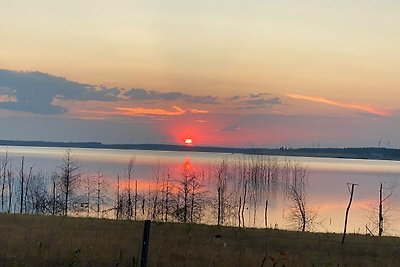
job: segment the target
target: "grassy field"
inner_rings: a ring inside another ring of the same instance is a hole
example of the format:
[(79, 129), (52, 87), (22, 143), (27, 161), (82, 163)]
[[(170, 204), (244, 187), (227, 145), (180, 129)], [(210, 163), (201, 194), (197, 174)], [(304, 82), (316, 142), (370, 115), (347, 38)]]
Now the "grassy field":
[[(400, 239), (392, 237), (377, 238), (361, 235), (348, 235), (344, 247), (340, 245), (341, 235), (320, 233), (305, 233), (266, 229), (243, 229), (202, 225), (167, 223), (152, 223), (150, 233), (149, 266), (281, 266), (400, 266)], [(143, 222), (123, 221), (96, 219), (0, 214), (0, 266), (139, 266), (143, 228)]]

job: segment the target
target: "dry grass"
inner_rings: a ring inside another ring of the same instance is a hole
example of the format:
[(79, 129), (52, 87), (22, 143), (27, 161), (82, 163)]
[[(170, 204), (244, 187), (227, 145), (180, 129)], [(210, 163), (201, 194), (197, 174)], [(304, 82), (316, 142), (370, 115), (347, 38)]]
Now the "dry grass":
[[(152, 223), (150, 235), (149, 266), (230, 266), (320, 266), (400, 266), (400, 239), (392, 237), (376, 238), (360, 235), (348, 235), (344, 247), (340, 246), (341, 236), (336, 234), (301, 233), (268, 229), (243, 229), (202, 225), (167, 223)], [(0, 266), (139, 266), (140, 249), (143, 230), (143, 222), (122, 221), (80, 218), (0, 214)]]

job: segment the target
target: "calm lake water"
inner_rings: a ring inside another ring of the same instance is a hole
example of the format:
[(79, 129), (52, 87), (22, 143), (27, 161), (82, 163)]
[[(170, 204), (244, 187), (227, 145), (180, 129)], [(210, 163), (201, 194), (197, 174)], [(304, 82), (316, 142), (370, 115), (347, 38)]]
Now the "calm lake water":
[[(365, 233), (365, 225), (371, 221), (367, 218), (371, 216), (372, 207), (376, 207), (379, 194), (379, 185), (382, 181), (386, 187), (394, 183), (398, 183), (400, 176), (400, 163), (395, 161), (344, 159), (301, 157), (292, 157), (289, 159), (302, 163), (307, 169), (308, 175), (307, 202), (317, 211), (320, 223), (316, 230), (324, 232), (342, 232), (345, 212), (349, 199), (348, 182), (357, 183), (349, 217), (348, 232), (354, 232)], [(79, 163), (82, 172), (88, 174), (101, 170), (112, 184), (115, 181), (117, 174), (124, 175), (130, 158), (135, 157), (134, 174), (134, 179), (138, 179), (140, 185), (145, 186), (150, 180), (155, 166), (159, 164), (172, 170), (178, 170), (185, 162), (190, 161), (191, 165), (199, 168), (220, 162), (224, 159), (235, 160), (239, 155), (216, 153), (147, 151), (135, 150), (89, 149), (72, 148), (70, 153)], [(3, 156), (6, 150), (16, 167), (23, 155), (27, 166), (33, 166), (34, 171), (40, 171), (50, 173), (59, 167), (66, 150), (62, 148), (16, 147), (0, 147), (0, 152)], [(269, 218), (269, 224), (285, 230), (289, 228), (287, 219), (288, 203), (279, 197), (270, 201)], [(400, 235), (400, 225), (396, 223), (400, 216), (400, 196), (398, 187), (390, 198), (389, 225), (385, 234)], [(258, 220), (256, 226), (261, 227), (263, 223), (263, 215)], [(385, 204), (389, 204), (388, 200)]]

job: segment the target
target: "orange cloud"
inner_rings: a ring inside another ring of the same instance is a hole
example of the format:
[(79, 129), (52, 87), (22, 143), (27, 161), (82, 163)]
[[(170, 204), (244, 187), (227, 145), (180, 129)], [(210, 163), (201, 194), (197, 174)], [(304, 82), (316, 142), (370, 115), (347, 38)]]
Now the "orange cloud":
[(138, 116), (151, 115), (155, 115), (172, 116), (181, 115), (185, 113), (185, 110), (177, 106), (172, 106), (173, 110), (172, 111), (164, 109), (156, 108), (140, 108), (142, 107), (136, 108), (125, 108), (119, 107), (115, 109), (122, 112), (123, 112), (124, 115)]
[(15, 102), (17, 101), (16, 97), (12, 96), (2, 95), (0, 95), (0, 102)]
[(210, 112), (207, 110), (193, 109), (191, 109), (190, 112), (194, 114), (206, 114)]
[(333, 106), (340, 107), (348, 109), (357, 110), (377, 115), (382, 116), (389, 116), (392, 114), (386, 110), (381, 109), (367, 105), (354, 103), (345, 103), (332, 100), (322, 97), (307, 96), (295, 94), (286, 94), (289, 98), (303, 100), (319, 103), (321, 103)]

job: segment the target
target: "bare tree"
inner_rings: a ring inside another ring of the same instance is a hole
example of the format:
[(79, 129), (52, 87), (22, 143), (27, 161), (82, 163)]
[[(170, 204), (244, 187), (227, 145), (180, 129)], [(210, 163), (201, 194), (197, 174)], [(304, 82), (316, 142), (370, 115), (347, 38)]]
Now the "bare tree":
[(48, 182), (45, 174), (41, 172), (30, 175), (30, 182), (27, 186), (27, 191), (30, 192), (26, 194), (26, 198), (24, 202), (25, 206), (25, 212), (29, 211), (35, 214), (45, 214), (51, 212), (52, 207), (50, 206), (52, 205), (51, 201), (51, 197), (48, 192)]
[[(128, 180), (127, 189), (127, 215), (128, 219), (132, 219), (133, 213), (132, 193), (131, 184), (132, 175), (134, 168), (133, 170), (135, 160), (134, 156), (133, 158), (131, 158), (128, 164), (127, 171), (127, 182)], [(136, 221), (136, 217), (137, 199), (137, 193), (135, 190), (135, 199), (134, 203), (135, 209), (135, 218), (134, 218)]]
[(383, 235), (384, 231), (387, 227), (389, 220), (390, 215), (389, 214), (392, 209), (391, 202), (391, 198), (394, 192), (397, 188), (399, 186), (397, 182), (393, 181), (387, 186), (385, 187), (384, 188), (382, 182), (380, 183), (379, 196), (378, 220), (378, 235), (381, 236)]
[(151, 212), (150, 216), (151, 220), (160, 220), (159, 216), (163, 217), (162, 216), (161, 210), (163, 203), (160, 198), (161, 185), (161, 181), (162, 177), (161, 170), (160, 162), (158, 160), (157, 165), (156, 165), (152, 167), (152, 182), (150, 183), (151, 191), (149, 196), (149, 200), (151, 207)]
[(245, 220), (244, 213), (246, 206), (246, 202), (248, 195), (248, 191), (249, 185), (248, 187), (249, 180), (248, 169), (248, 165), (245, 158), (241, 158), (237, 160), (236, 167), (237, 182), (236, 185), (236, 193), (237, 191), (239, 195), (238, 216), (238, 223), (239, 227), (245, 227)]
[(317, 212), (310, 207), (309, 206), (306, 200), (306, 179), (307, 177), (306, 168), (299, 163), (294, 163), (290, 165), (290, 184), (287, 190), (287, 196), (290, 202), (290, 209), (289, 220), (291, 224), (295, 226), (299, 230), (304, 231), (308, 230), (312, 230), (317, 218)]
[(61, 213), (63, 213), (64, 209), (64, 205), (60, 198), (61, 196), (59, 191), (61, 191), (62, 190), (57, 191), (58, 187), (62, 187), (60, 185), (59, 175), (55, 172), (51, 174), (51, 194), (49, 202), (50, 202), (51, 206), (51, 214), (54, 215)]
[(292, 186), (288, 193), (288, 197), (291, 202), (289, 219), (295, 226), (299, 230), (304, 231), (309, 230), (313, 230), (314, 225), (315, 225), (318, 214), (315, 210), (309, 207), (307, 202), (305, 193), (297, 188)]
[(32, 165), (29, 169), (29, 171), (28, 176), (26, 181), (25, 192), (23, 198), (24, 196), (24, 209), (26, 213), (27, 211), (27, 205), (28, 193), (32, 180), (31, 182), (32, 178), (32, 173), (33, 167)]
[(59, 168), (59, 174), (58, 174), (60, 186), (61, 191), (64, 197), (63, 215), (66, 216), (68, 215), (68, 211), (75, 206), (74, 198), (77, 190), (78, 190), (80, 183), (80, 179), (81, 175), (79, 171), (79, 167), (77, 162), (71, 157), (71, 150), (67, 149), (65, 155), (64, 155), (62, 164)]
[(162, 204), (162, 208), (163, 220), (168, 223), (170, 213), (171, 213), (172, 208), (173, 204), (173, 194), (172, 190), (173, 184), (169, 168), (163, 173), (162, 177), (161, 186)]
[(201, 222), (202, 218), (204, 215), (204, 207), (206, 206), (207, 200), (206, 193), (207, 193), (204, 188), (204, 172), (198, 171), (194, 173), (192, 173), (189, 186), (190, 186), (190, 222), (193, 223), (197, 222), (195, 223)]
[(139, 194), (138, 187), (138, 183), (136, 179), (134, 184), (136, 185), (132, 189), (133, 176), (135, 157), (132, 157), (129, 162), (126, 171), (125, 180), (122, 184), (125, 187), (121, 188), (121, 183), (118, 175), (117, 180), (117, 201), (116, 206), (117, 210), (116, 210), (118, 218), (124, 218), (130, 220), (134, 219), (135, 220), (139, 218), (138, 213), (139, 202), (140, 202), (142, 196)]
[(173, 213), (176, 219), (181, 222), (197, 222), (201, 221), (203, 215), (204, 208), (206, 201), (204, 186), (204, 174), (192, 169), (192, 167), (189, 161), (186, 161), (183, 167), (182, 175), (180, 179), (176, 181), (176, 185), (178, 192), (176, 202), (176, 207)]
[(239, 197), (235, 174), (235, 166), (230, 164), (226, 158), (219, 163), (208, 167), (208, 184), (209, 182), (208, 188), (213, 188), (215, 193), (210, 199), (211, 209), (212, 215), (216, 220), (217, 225), (237, 225), (237, 220), (238, 216), (237, 211), (239, 206), (238, 201)]
[(366, 212), (367, 226), (371, 231), (376, 231), (378, 236), (382, 236), (389, 229), (391, 221), (391, 213), (393, 209), (392, 201), (392, 197), (395, 191), (399, 185), (396, 181), (385, 181), (380, 183), (379, 188), (379, 195), (378, 200), (366, 203), (367, 207)]
[(268, 205), (271, 199), (274, 198), (279, 188), (279, 183), (280, 169), (278, 160), (275, 158), (268, 157), (266, 162), (265, 171), (264, 169), (263, 189), (263, 193), (265, 202), (264, 217), (264, 221), (265, 227), (268, 227)]
[[(188, 221), (189, 199), (190, 189), (191, 167), (190, 162), (185, 162), (184, 167), (183, 165), (183, 170), (181, 179), (177, 181), (179, 190), (178, 195), (177, 208), (175, 211), (175, 215), (179, 221), (181, 221), (185, 223)], [(182, 199), (182, 201), (178, 200)]]
[(92, 179), (90, 175), (86, 174), (86, 178), (83, 182), (84, 184), (85, 196), (83, 197), (84, 201), (80, 202), (82, 211), (86, 211), (86, 216), (89, 217), (90, 217), (91, 206), (93, 197)]
[(226, 160), (223, 160), (217, 167), (216, 172), (217, 194), (217, 225), (225, 224), (224, 223), (226, 205), (225, 201), (226, 199), (227, 183), (227, 179), (228, 165)]
[(104, 178), (104, 174), (101, 171), (97, 171), (96, 180), (95, 178), (96, 185), (95, 192), (96, 204), (96, 208), (95, 212), (96, 212), (98, 218), (102, 217), (103, 212), (106, 211), (102, 208), (105, 206), (110, 202), (110, 199), (108, 195), (108, 191), (109, 185)]

